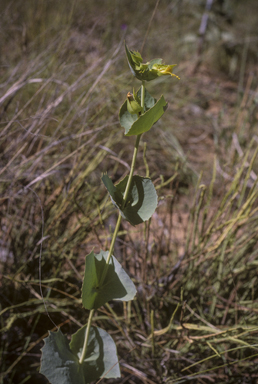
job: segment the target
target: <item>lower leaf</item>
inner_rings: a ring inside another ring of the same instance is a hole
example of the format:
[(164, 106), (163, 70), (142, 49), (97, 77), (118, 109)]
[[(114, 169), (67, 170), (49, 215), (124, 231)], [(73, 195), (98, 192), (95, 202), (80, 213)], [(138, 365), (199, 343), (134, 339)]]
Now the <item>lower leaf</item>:
[(45, 344), (42, 350), (41, 368), (39, 372), (46, 376), (51, 384), (88, 384), (102, 377), (109, 378), (115, 378), (120, 377), (120, 371), (115, 343), (109, 334), (101, 328), (91, 326), (89, 337), (86, 356), (81, 365), (79, 362), (84, 342), (87, 324), (74, 334), (70, 343), (60, 330), (56, 332), (50, 332), (48, 337), (44, 340)]

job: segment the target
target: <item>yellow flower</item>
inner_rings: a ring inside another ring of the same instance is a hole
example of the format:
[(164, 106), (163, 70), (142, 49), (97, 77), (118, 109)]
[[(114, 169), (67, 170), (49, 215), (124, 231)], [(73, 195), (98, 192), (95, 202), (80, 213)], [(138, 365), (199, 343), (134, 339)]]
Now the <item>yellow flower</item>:
[(180, 78), (176, 75), (173, 72), (172, 74), (173, 69), (176, 65), (177, 64), (171, 65), (164, 65), (155, 64), (152, 68), (156, 71), (158, 76), (166, 75), (170, 75), (175, 77), (180, 80)]
[(142, 81), (147, 80), (145, 81), (150, 81), (155, 79), (160, 76), (166, 75), (170, 75), (180, 79), (178, 76), (172, 73), (173, 69), (177, 64), (170, 65), (166, 65), (162, 64), (162, 59), (154, 59), (147, 63), (143, 65), (143, 60), (139, 52), (131, 51), (125, 44), (125, 48), (127, 56), (129, 66), (134, 76), (138, 79)]

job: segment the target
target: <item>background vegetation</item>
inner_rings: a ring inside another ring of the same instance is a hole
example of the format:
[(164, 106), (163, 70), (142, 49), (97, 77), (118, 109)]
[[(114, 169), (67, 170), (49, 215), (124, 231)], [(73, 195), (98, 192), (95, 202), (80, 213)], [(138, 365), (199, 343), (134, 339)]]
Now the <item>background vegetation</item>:
[[(80, 294), (85, 255), (95, 247), (95, 251), (108, 246), (116, 214), (100, 181), (101, 174), (106, 171), (116, 182), (127, 173), (134, 141), (125, 137), (118, 123), (118, 111), (128, 91), (139, 86), (128, 69), (123, 46), (124, 38), (130, 48), (141, 51), (145, 61), (161, 56), (166, 64), (177, 63), (176, 73), (181, 77), (180, 81), (161, 78), (149, 86), (151, 92), (160, 96), (160, 89), (169, 103), (169, 111), (143, 139), (137, 165), (138, 174), (149, 173), (158, 190), (159, 206), (150, 223), (134, 228), (123, 223), (116, 247), (116, 255), (135, 282), (138, 290), (137, 298), (129, 306), (112, 303), (95, 314), (94, 323), (109, 331), (117, 343), (123, 378), (108, 383), (256, 383), (258, 379), (257, 271), (258, 259), (257, 170), (258, 85), (257, 78), (258, 27), (257, 22), (258, 5), (256, 1), (214, 0), (203, 38), (198, 34), (207, 1), (195, 0), (119, 0), (105, 1), (61, 0), (13, 1), (1, 0), (0, 21), (1, 64), (0, 69), (0, 189), (1, 229), (0, 244), (1, 384), (46, 383), (46, 379), (38, 373), (43, 339), (56, 323), (65, 334), (71, 334), (87, 322), (87, 313), (81, 307)], [(46, 305), (41, 298), (40, 277)]]

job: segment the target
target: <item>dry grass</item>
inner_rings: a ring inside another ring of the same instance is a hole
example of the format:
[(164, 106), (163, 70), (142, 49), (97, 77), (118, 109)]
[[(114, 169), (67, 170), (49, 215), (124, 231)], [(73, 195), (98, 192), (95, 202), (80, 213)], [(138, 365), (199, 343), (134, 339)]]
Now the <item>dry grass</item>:
[[(180, 1), (162, 1), (150, 23), (156, 0), (143, 3), (137, 1), (109, 2), (103, 7), (100, 1), (78, 2), (13, 2), (3, 1), (1, 20), (0, 116), (0, 186), (1, 236), (0, 245), (1, 383), (46, 383), (45, 378), (38, 373), (42, 340), (55, 323), (69, 336), (87, 321), (87, 312), (81, 308), (80, 293), (85, 255), (93, 249), (107, 249), (115, 218), (115, 213), (100, 182), (102, 172), (107, 172), (116, 182), (127, 173), (132, 153), (133, 140), (125, 138), (118, 122), (118, 110), (128, 91), (137, 85), (128, 70), (123, 49), (124, 36), (130, 47), (139, 50), (149, 29), (142, 56), (148, 58), (162, 56), (166, 63), (177, 62), (180, 82), (159, 80), (147, 88), (158, 97), (161, 91), (169, 102), (169, 111), (143, 139), (137, 163), (137, 173), (145, 175), (147, 168), (159, 194), (159, 206), (151, 221), (134, 229), (123, 223), (116, 246), (116, 255), (137, 285), (138, 293), (136, 300), (126, 305), (110, 303), (95, 314), (95, 323), (109, 331), (116, 341), (121, 362), (122, 379), (107, 381), (111, 383), (256, 383), (258, 335), (257, 320), (258, 305), (257, 288), (258, 239), (257, 192), (257, 50), (256, 2), (250, 0), (245, 8), (240, 3), (221, 10), (215, 1), (201, 56), (197, 57), (198, 30), (204, 8), (202, 2)], [(39, 259), (41, 269), (42, 287), (49, 317), (40, 293), (39, 280)]]

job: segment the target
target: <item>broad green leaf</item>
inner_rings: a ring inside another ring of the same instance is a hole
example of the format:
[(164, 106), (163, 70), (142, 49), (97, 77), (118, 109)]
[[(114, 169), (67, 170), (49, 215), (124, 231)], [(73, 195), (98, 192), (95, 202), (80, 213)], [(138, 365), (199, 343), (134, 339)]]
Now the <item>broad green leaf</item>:
[(166, 110), (167, 108), (167, 104), (163, 96), (161, 96), (161, 97), (155, 105), (146, 112), (139, 117), (132, 125), (128, 131), (126, 131), (126, 136), (138, 135), (143, 133), (149, 131), (155, 123), (159, 120)]
[[(152, 97), (145, 88), (145, 94), (144, 107), (145, 113), (139, 114), (131, 114), (128, 110), (128, 103), (126, 99), (120, 110), (119, 115), (120, 122), (121, 126), (125, 128), (125, 135), (128, 136), (137, 135), (141, 134), (150, 130), (153, 125), (157, 122), (164, 113), (167, 108), (167, 104), (163, 96), (157, 101)], [(140, 88), (137, 92), (137, 96), (141, 99), (141, 91)]]
[(120, 110), (119, 115), (120, 124), (124, 129), (125, 127), (125, 136), (129, 131), (131, 127), (139, 118), (140, 117), (136, 114), (132, 114), (128, 111), (127, 106), (127, 99), (123, 104)]
[(42, 350), (41, 368), (40, 371), (48, 379), (51, 384), (88, 384), (98, 379), (106, 374), (106, 378), (115, 378), (120, 377), (120, 368), (119, 370), (116, 348), (113, 339), (103, 330), (97, 327), (91, 327), (90, 332), (86, 356), (82, 364), (79, 363), (87, 326), (85, 326), (73, 335), (70, 344), (67, 339), (59, 329), (57, 332), (49, 332), (49, 336), (44, 339), (45, 344)]
[[(133, 176), (131, 184), (127, 201), (125, 203), (124, 208), (122, 208), (121, 198), (124, 194), (128, 179), (127, 175), (121, 182), (114, 186), (112, 182), (107, 175), (102, 176), (102, 180), (106, 187), (110, 195), (114, 205), (119, 209), (122, 216), (125, 219), (135, 226), (147, 220), (151, 217), (155, 210), (157, 206), (157, 196), (155, 188), (153, 184), (150, 179), (146, 177), (142, 177), (137, 175)], [(116, 197), (119, 196), (119, 199)]]
[[(125, 128), (126, 132), (130, 129), (133, 123), (139, 118), (139, 114), (132, 114), (128, 108), (128, 103), (127, 98), (126, 100), (122, 106), (119, 113), (120, 122), (121, 126)], [(152, 97), (149, 92), (145, 88), (145, 96), (144, 111), (146, 111), (153, 107), (157, 101), (157, 100)], [(139, 88), (136, 93), (134, 92), (139, 104), (141, 104), (141, 88)]]
[(136, 293), (136, 289), (130, 278), (113, 255), (111, 257), (106, 276), (101, 286), (100, 285), (101, 278), (109, 252), (101, 250), (99, 254), (95, 254), (93, 251), (85, 257), (85, 271), (82, 289), (82, 303), (85, 309), (97, 309), (106, 303), (111, 300), (115, 300), (128, 301), (133, 299)]
[(49, 336), (44, 339), (45, 344), (42, 349), (42, 353), (40, 373), (46, 376), (51, 384), (84, 384), (88, 382), (84, 379), (83, 373), (76, 355), (72, 353), (67, 339), (59, 329), (57, 332), (49, 332)]
[[(157, 194), (154, 186), (152, 182), (149, 178), (136, 175), (133, 177), (129, 192), (128, 200), (122, 212), (126, 220), (127, 220), (133, 225), (137, 225), (149, 219), (155, 211), (157, 204)], [(127, 175), (120, 183), (116, 185), (117, 190), (124, 194), (128, 179)]]
[[(105, 378), (116, 378), (121, 377), (117, 354), (116, 346), (111, 336), (105, 331), (99, 327), (91, 326), (88, 343), (86, 356), (82, 364), (82, 369), (84, 377), (88, 380), (86, 383), (99, 379), (101, 377), (105, 376)], [(72, 337), (70, 344), (71, 351), (80, 359), (87, 328), (87, 324), (85, 326), (79, 329)]]

